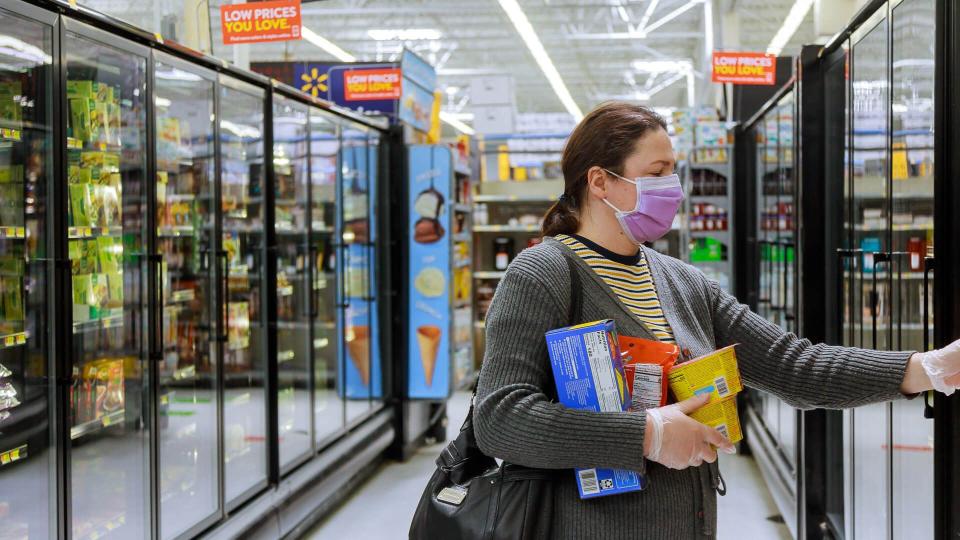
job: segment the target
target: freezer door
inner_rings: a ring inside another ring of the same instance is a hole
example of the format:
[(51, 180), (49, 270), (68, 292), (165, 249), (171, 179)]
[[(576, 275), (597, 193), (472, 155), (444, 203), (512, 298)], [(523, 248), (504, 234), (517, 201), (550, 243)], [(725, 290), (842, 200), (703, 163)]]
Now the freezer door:
[(338, 326), (338, 280), (336, 263), (338, 246), (336, 236), (338, 215), (337, 196), (340, 149), (340, 126), (332, 115), (319, 109), (312, 109), (310, 113), (310, 220), (311, 224), (310, 245), (312, 353), (314, 376), (314, 423), (316, 444), (321, 445), (342, 430), (345, 423), (345, 404), (337, 390), (343, 384), (338, 353), (341, 332)]
[(49, 412), (52, 398), (53, 381), (49, 367), (49, 334), (52, 313), (48, 299), (50, 279), (50, 255), (48, 212), (51, 200), (48, 186), (54, 175), (52, 155), (52, 27), (0, 8), (0, 41), (14, 45), (0, 48), (0, 509), (0, 535), (33, 540), (55, 537), (56, 494), (53, 489), (55, 465)]
[(219, 338), (223, 353), (223, 427), (225, 494), (228, 510), (265, 485), (267, 472), (266, 379), (267, 372), (266, 335), (267, 330), (262, 303), (265, 266), (264, 191), (265, 181), (264, 90), (223, 77), (221, 81), (219, 101), (219, 141), (220, 163), (219, 208), (221, 215), (220, 243), (216, 254), (222, 315), (222, 334)]
[(278, 430), (279, 457), (281, 470), (285, 470), (307, 456), (313, 447), (310, 385), (312, 344), (310, 319), (311, 309), (309, 226), (309, 111), (307, 105), (276, 95), (273, 104), (273, 163), (275, 183), (275, 216), (274, 225), (277, 240), (277, 310)]
[(149, 410), (147, 344), (148, 315), (147, 191), (155, 182), (147, 177), (146, 52), (124, 44), (122, 40), (78, 24), (69, 24), (65, 33), (63, 52), (66, 63), (67, 149), (68, 247), (71, 270), (72, 341), (70, 346), (71, 376), (70, 406), (72, 533), (74, 538), (93, 538), (109, 534), (127, 539), (147, 536), (150, 504), (148, 442)]
[(159, 456), (160, 536), (165, 539), (179, 537), (216, 518), (219, 510), (218, 421), (219, 376), (215, 345), (216, 299), (212, 252), (214, 241), (215, 209), (212, 203), (215, 189), (214, 122), (215, 77), (210, 73), (193, 70), (170, 58), (158, 55), (154, 71), (157, 177), (155, 183), (157, 207), (156, 219), (157, 251), (161, 255), (159, 303), (161, 320), (159, 380)]

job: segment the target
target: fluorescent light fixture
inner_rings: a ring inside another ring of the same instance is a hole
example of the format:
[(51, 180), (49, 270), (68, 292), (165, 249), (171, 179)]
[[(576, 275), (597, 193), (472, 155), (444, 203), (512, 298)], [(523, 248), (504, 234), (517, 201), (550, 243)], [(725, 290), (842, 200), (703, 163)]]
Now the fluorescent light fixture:
[(783, 49), (793, 36), (800, 25), (814, 4), (814, 0), (796, 0), (778, 32), (777, 32), (768, 46), (766, 53), (772, 55), (779, 56)]
[(637, 29), (637, 33), (644, 33), (644, 30), (657, 6), (660, 0), (649, 0), (649, 3)]
[(444, 111), (447, 117), (459, 120), (465, 122), (472, 122), (475, 118), (475, 114), (471, 112), (460, 112)]
[(157, 96), (155, 98), (155, 104), (157, 107), (164, 108), (170, 107), (172, 104), (171, 100), (169, 99)]
[(305, 26), (301, 27), (301, 36), (308, 41), (338, 59), (345, 62), (355, 62), (356, 58), (335, 44), (317, 34)]
[(691, 0), (663, 17), (652, 24), (650, 26), (643, 29), (642, 34), (645, 36), (671, 21), (683, 14), (697, 5), (703, 2), (703, 0)]
[(443, 35), (441, 31), (437, 29), (421, 28), (411, 28), (409, 29), (372, 29), (368, 31), (368, 35), (373, 39), (377, 41), (408, 41), (431, 40), (439, 40)]
[(475, 130), (450, 113), (441, 110), (440, 115), (440, 119), (452, 127), (464, 134), (471, 136), (475, 134)]
[(619, 15), (623, 22), (628, 23), (630, 22), (630, 18), (629, 14), (623, 5), (618, 5), (616, 9)]
[(666, 73), (676, 73), (678, 72), (685, 73), (692, 70), (692, 62), (688, 60), (636, 60), (631, 63), (633, 68), (636, 72), (653, 74)]
[(566, 109), (574, 118), (576, 122), (580, 122), (584, 115), (570, 93), (542, 44), (536, 32), (516, 0), (497, 0), (511, 21), (546, 77), (552, 88)]

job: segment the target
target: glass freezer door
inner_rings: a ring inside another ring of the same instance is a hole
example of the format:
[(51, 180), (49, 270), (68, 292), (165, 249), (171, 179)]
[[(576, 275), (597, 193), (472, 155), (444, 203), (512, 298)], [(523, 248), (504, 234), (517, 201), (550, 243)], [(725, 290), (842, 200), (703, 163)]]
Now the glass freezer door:
[[(906, 0), (893, 9), (893, 82), (892, 89), (893, 144), (891, 155), (892, 177), (892, 230), (894, 258), (893, 263), (893, 349), (925, 351), (932, 346), (932, 299), (935, 275), (927, 258), (934, 256), (934, 77), (936, 22), (935, 0)], [(892, 462), (893, 530), (894, 538), (934, 538), (934, 443), (933, 420), (924, 418), (924, 401), (923, 397), (913, 400), (902, 400), (892, 404), (893, 430)]]
[(52, 472), (55, 466), (48, 413), (52, 386), (48, 365), (48, 331), (51, 315), (48, 307), (49, 257), (47, 214), (49, 202), (47, 187), (52, 172), (51, 79), (52, 29), (47, 26), (0, 9), (0, 41), (12, 45), (0, 48), (0, 510), (0, 537), (37, 540), (56, 536), (51, 521), (55, 515)]
[(329, 114), (314, 108), (310, 113), (310, 220), (311, 302), (312, 348), (314, 367), (314, 421), (316, 442), (318, 447), (344, 428), (345, 404), (336, 390), (342, 382), (338, 360), (337, 291), (338, 278), (336, 272), (335, 235), (337, 224), (337, 197), (338, 161), (340, 153), (340, 129)]
[(312, 344), (310, 336), (310, 320), (309, 201), (308, 197), (309, 183), (309, 112), (306, 105), (275, 95), (273, 107), (273, 162), (275, 182), (275, 229), (278, 247), (277, 254), (277, 335), (279, 456), (281, 470), (285, 470), (310, 453), (312, 448), (310, 378)]
[(215, 286), (211, 253), (215, 210), (212, 205), (214, 186), (214, 110), (215, 78), (181, 68), (174, 60), (158, 57), (154, 74), (155, 90), (157, 179), (155, 183), (157, 206), (157, 251), (162, 255), (160, 300), (162, 357), (159, 368), (159, 403), (160, 531), (163, 539), (178, 537), (214, 517), (219, 508), (218, 426), (218, 376), (215, 345)]
[(224, 384), (223, 430), (225, 473), (225, 498), (228, 503), (239, 503), (238, 499), (265, 484), (267, 471), (266, 420), (266, 329), (261, 307), (264, 266), (263, 188), (265, 184), (264, 153), (264, 90), (222, 77), (221, 83), (219, 111), (220, 191), (219, 201), (222, 223), (220, 246), (217, 255), (220, 280), (216, 280), (223, 296), (221, 304), (224, 332), (219, 338), (223, 346)]
[[(888, 77), (888, 21), (884, 19), (875, 25), (864, 27), (865, 35), (854, 44), (850, 71), (852, 110), (852, 191), (849, 195), (847, 225), (852, 232), (852, 248), (863, 250), (861, 254), (849, 260), (845, 273), (852, 279), (846, 280), (853, 303), (848, 306), (845, 324), (854, 338), (849, 345), (886, 350), (891, 346), (887, 339), (890, 316), (888, 280), (890, 265), (880, 254), (889, 251), (887, 221), (889, 217), (888, 178), (889, 174), (888, 131), (889, 90)], [(847, 413), (846, 435), (851, 443), (847, 466), (850, 476), (850, 488), (847, 526), (852, 528), (855, 538), (882, 538), (887, 536), (890, 513), (888, 505), (889, 480), (889, 404), (879, 404), (859, 408)]]
[(72, 273), (72, 327), (70, 408), (72, 532), (73, 538), (138, 538), (146, 535), (149, 522), (149, 475), (147, 419), (147, 314), (147, 185), (154, 182), (146, 177), (146, 57), (121, 48), (120, 40), (72, 23), (63, 44), (66, 61), (67, 149), (68, 247)]

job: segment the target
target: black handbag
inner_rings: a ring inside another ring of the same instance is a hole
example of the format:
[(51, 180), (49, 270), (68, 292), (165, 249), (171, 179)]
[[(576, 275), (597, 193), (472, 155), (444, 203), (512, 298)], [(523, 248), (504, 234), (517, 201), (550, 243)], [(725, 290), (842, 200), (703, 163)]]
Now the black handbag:
[[(572, 474), (569, 470), (538, 469), (505, 463), (499, 466), (494, 458), (486, 455), (477, 446), (473, 425), (473, 402), (457, 438), (444, 449), (436, 461), (437, 466), (422, 495), (412, 521), (408, 537), (412, 540), (461, 539), (468, 540), (546, 539), (551, 537), (555, 481), (559, 474)], [(571, 325), (578, 324), (581, 311), (581, 289), (575, 261), (567, 257), (571, 282), (571, 297), (568, 319)]]

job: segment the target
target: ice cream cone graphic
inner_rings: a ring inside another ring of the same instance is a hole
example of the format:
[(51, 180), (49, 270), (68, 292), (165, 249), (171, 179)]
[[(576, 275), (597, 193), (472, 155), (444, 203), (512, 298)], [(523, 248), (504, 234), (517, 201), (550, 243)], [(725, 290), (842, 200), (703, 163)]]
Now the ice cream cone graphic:
[(438, 350), (440, 345), (442, 330), (436, 326), (429, 325), (417, 327), (417, 338), (420, 350), (420, 357), (424, 372), (425, 377), (425, 381), (428, 387), (432, 386)]
[(350, 357), (353, 364), (359, 372), (364, 386), (369, 385), (370, 373), (369, 326), (364, 325), (362, 326), (353, 326), (348, 329), (347, 336), (347, 345)]

